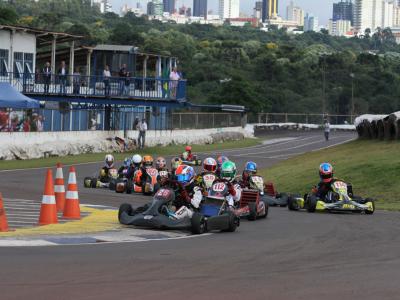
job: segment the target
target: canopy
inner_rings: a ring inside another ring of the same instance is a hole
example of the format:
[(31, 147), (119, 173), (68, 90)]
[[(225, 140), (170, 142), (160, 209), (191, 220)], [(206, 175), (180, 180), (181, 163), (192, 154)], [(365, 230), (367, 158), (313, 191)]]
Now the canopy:
[(39, 101), (30, 98), (22, 94), (9, 84), (10, 83), (0, 82), (0, 108), (26, 109), (37, 108), (40, 106)]

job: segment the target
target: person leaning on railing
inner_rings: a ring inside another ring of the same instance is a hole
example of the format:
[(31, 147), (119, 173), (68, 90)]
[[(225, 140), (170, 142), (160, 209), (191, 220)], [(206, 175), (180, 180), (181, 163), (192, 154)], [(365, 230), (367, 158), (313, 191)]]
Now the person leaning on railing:
[(43, 75), (44, 91), (44, 93), (49, 93), (49, 88), (51, 81), (52, 70), (50, 64), (50, 62), (46, 62), (45, 66), (42, 71)]
[(105, 65), (105, 67), (103, 73), (103, 79), (105, 95), (107, 98), (110, 94), (110, 81), (111, 73), (108, 65)]
[(79, 71), (79, 70), (78, 66), (75, 70), (75, 72), (73, 74), (73, 94), (80, 94), (81, 79), (81, 75)]

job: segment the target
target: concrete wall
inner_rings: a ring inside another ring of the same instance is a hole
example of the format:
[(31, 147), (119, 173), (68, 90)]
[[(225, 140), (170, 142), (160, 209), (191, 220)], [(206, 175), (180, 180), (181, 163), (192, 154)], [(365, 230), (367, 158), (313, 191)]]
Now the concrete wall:
[[(48, 156), (60, 156), (113, 151), (121, 151), (125, 148), (116, 142), (115, 137), (124, 138), (124, 131), (77, 131), (75, 132), (33, 132), (29, 133), (19, 132), (8, 133), (4, 132), (0, 132), (0, 159), (4, 160), (17, 159), (21, 159), (40, 158)], [(163, 146), (171, 144), (208, 144), (220, 142), (227, 140), (239, 140), (244, 138), (253, 136), (251, 129), (247, 130), (240, 127), (233, 127), (231, 128), (221, 128), (215, 129), (193, 130), (155, 131), (148, 131), (146, 137), (146, 146)], [(138, 135), (137, 131), (128, 131), (126, 142), (133, 151), (135, 143), (134, 140)]]

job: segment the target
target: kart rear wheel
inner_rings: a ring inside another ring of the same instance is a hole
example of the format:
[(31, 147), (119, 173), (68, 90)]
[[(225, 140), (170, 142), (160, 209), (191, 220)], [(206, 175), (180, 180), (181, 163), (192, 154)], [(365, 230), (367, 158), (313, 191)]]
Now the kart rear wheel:
[(125, 212), (129, 215), (131, 215), (131, 214), (133, 210), (131, 205), (127, 203), (125, 203), (121, 205), (118, 212), (118, 219), (120, 220), (121, 215), (124, 211)]
[(133, 189), (133, 184), (131, 180), (128, 180), (126, 184), (126, 192), (127, 194), (131, 194)]
[(290, 196), (288, 198), (288, 209), (292, 211), (297, 211), (299, 210), (299, 206), (297, 201), (294, 197)]
[(307, 199), (307, 211), (310, 213), (314, 213), (316, 210), (317, 202), (317, 198), (313, 195), (309, 195)]
[(116, 181), (114, 180), (110, 180), (109, 185), (109, 190), (115, 191), (116, 183)]
[(257, 218), (257, 206), (255, 202), (250, 202), (249, 204), (248, 202), (249, 214), (247, 218), (250, 221), (255, 221)]
[(97, 188), (97, 183), (98, 179), (96, 178), (92, 178), (91, 183), (91, 188)]
[(193, 234), (202, 234), (206, 232), (207, 230), (207, 226), (205, 218), (202, 214), (196, 212), (196, 213), (193, 214), (191, 221), (191, 230)]
[(229, 228), (225, 231), (229, 232), (233, 232), (237, 230), (236, 229), (239, 225), (240, 224), (240, 220), (233, 212), (229, 211), (228, 213), (229, 217)]
[(268, 215), (269, 210), (269, 206), (267, 201), (262, 200), (260, 200), (264, 202), (265, 208), (265, 214), (261, 216), (258, 217), (260, 218), (266, 218)]
[(373, 209), (372, 211), (368, 210), (365, 211), (365, 214), (372, 215), (374, 213), (375, 209), (375, 203), (373, 199), (369, 198), (365, 199), (365, 201), (366, 203), (371, 202), (372, 204)]
[(85, 177), (84, 180), (84, 186), (85, 188), (89, 188), (91, 187), (91, 183), (92, 179), (91, 177)]

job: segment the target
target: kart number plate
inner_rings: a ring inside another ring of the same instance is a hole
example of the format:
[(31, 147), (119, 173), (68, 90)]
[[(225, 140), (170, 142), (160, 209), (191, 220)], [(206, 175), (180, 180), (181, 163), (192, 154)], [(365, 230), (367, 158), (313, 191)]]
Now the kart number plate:
[(146, 220), (149, 220), (153, 218), (153, 216), (151, 215), (148, 215), (144, 216), (145, 221)]
[(168, 177), (168, 172), (166, 171), (160, 171), (159, 174), (161, 177)]
[(150, 168), (146, 170), (148, 175), (152, 177), (154, 177), (158, 175), (158, 173), (157, 169), (151, 168)]
[(339, 181), (335, 181), (333, 185), (335, 190), (339, 193), (342, 194), (347, 195), (347, 184), (345, 182)]
[(109, 172), (111, 178), (115, 178), (118, 177), (118, 171), (115, 169), (110, 169)]
[(166, 189), (160, 189), (156, 194), (157, 197), (166, 198), (168, 198), (169, 197), (171, 193), (170, 190)]
[(205, 184), (206, 187), (209, 188), (211, 187), (216, 178), (216, 176), (211, 174), (208, 174), (203, 177)]
[(263, 180), (262, 177), (258, 176), (253, 176), (252, 179), (255, 184), (263, 184)]
[(215, 183), (212, 187), (213, 191), (217, 192), (221, 192), (225, 190), (226, 186), (226, 184), (224, 183), (218, 182), (220, 183)]

